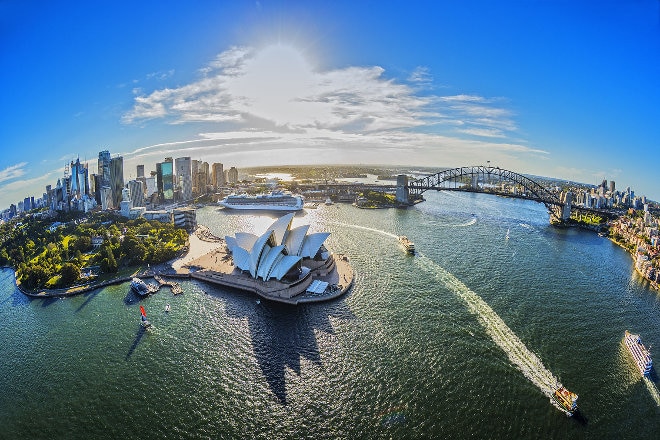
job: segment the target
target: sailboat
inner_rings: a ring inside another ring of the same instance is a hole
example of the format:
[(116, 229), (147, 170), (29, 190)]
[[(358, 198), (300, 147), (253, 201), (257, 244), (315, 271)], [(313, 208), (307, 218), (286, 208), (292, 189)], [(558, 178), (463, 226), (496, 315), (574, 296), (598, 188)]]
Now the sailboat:
[(507, 229), (507, 230), (506, 234), (505, 239), (508, 240), (510, 236), (510, 229)]
[(143, 306), (141, 305), (140, 304), (141, 320), (141, 324), (144, 329), (148, 328), (152, 325), (151, 324), (147, 319), (146, 312)]

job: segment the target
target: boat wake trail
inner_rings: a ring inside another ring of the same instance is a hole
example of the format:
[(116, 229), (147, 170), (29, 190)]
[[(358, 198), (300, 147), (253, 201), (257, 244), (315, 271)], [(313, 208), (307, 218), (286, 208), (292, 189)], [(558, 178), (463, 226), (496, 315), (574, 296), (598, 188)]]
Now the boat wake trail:
[(468, 222), (456, 225), (450, 225), (453, 227), (466, 227), (471, 226), (477, 223), (477, 217), (472, 217)]
[(648, 390), (655, 402), (658, 407), (660, 407), (660, 393), (658, 389), (654, 383), (647, 377), (643, 377), (643, 380)]
[(342, 226), (359, 229), (375, 232), (383, 235), (397, 239), (398, 239), (398, 236), (389, 232), (368, 227), (351, 224), (344, 223), (338, 222), (328, 222), (328, 224), (332, 224)]
[(476, 315), (488, 334), (499, 347), (505, 352), (509, 359), (523, 374), (529, 380), (545, 394), (553, 405), (563, 412), (565, 411), (552, 398), (554, 390), (561, 386), (557, 378), (544, 366), (539, 358), (525, 346), (515, 334), (481, 297), (471, 290), (453, 275), (424, 255), (418, 254), (415, 261), (422, 269), (431, 274), (465, 302), (470, 312)]

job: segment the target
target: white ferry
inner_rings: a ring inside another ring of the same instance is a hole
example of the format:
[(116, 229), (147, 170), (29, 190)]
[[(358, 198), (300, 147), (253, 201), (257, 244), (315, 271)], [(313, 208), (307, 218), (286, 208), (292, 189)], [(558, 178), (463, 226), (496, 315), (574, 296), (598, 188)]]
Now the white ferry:
[(414, 255), (415, 253), (415, 246), (413, 242), (409, 240), (406, 236), (399, 236), (398, 238), (400, 243), (404, 248), (408, 254)]
[(652, 366), (652, 360), (650, 350), (645, 347), (642, 343), (639, 335), (632, 334), (626, 330), (624, 337), (624, 342), (632, 356), (634, 361), (642, 376), (649, 376)]
[(133, 291), (138, 295), (141, 296), (145, 296), (149, 294), (150, 290), (147, 284), (142, 280), (140, 278), (134, 277), (131, 282), (130, 286)]
[(229, 195), (219, 202), (220, 205), (228, 209), (245, 210), (265, 210), (288, 211), (298, 211), (303, 209), (304, 205), (304, 198), (300, 195), (294, 195), (289, 192), (278, 191), (274, 191), (269, 194), (252, 195), (242, 194), (239, 195), (235, 194)]

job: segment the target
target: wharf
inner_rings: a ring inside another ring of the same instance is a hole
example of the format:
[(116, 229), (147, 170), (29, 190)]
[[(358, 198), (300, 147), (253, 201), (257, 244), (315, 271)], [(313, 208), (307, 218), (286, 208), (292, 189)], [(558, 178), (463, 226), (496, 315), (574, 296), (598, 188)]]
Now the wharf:
[(165, 286), (171, 287), (170, 288), (172, 293), (175, 295), (183, 293), (183, 291), (181, 287), (178, 282), (172, 281), (168, 281), (157, 275), (154, 275), (154, 279), (158, 284), (158, 288)]

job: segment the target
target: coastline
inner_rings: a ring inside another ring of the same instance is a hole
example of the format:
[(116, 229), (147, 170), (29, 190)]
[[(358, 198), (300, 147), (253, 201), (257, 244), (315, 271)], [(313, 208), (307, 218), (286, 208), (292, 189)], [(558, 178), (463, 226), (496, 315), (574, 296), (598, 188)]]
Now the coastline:
[(640, 270), (637, 259), (634, 254), (625, 244), (620, 241), (610, 237), (606, 237), (611, 241), (628, 252), (633, 260), (633, 265), (636, 272), (656, 290), (660, 290), (660, 284), (654, 280), (650, 279), (648, 275)]
[[(158, 277), (173, 278), (191, 278), (217, 285), (254, 293), (264, 299), (293, 305), (331, 300), (343, 295), (352, 287), (355, 275), (347, 257), (342, 254), (333, 255), (320, 265), (313, 268), (307, 276), (292, 283), (288, 283), (272, 280), (267, 282), (249, 277), (236, 268), (231, 261), (231, 255), (227, 254), (224, 248), (224, 239), (214, 236), (205, 226), (201, 225), (189, 236), (185, 253), (174, 259), (145, 270), (137, 270), (128, 276), (123, 276), (97, 283), (91, 283), (60, 289), (39, 289), (32, 291), (23, 288), (16, 278), (16, 273), (14, 269), (15, 286), (25, 295), (32, 298), (64, 298), (82, 294), (109, 286), (130, 282), (134, 276), (143, 279)], [(311, 294), (306, 291), (314, 280), (324, 281), (335, 288), (321, 294)]]

